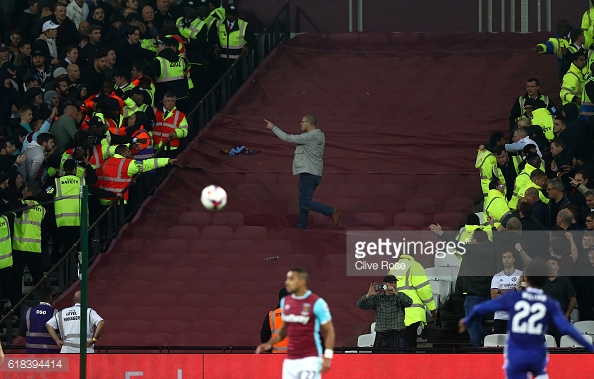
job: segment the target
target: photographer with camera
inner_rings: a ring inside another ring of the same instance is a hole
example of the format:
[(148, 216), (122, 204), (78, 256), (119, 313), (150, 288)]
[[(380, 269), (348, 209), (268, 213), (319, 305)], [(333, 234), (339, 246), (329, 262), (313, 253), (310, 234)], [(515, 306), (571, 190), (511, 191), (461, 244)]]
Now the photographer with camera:
[(412, 305), (413, 301), (409, 296), (396, 290), (396, 278), (392, 275), (388, 275), (383, 278), (383, 284), (372, 283), (367, 294), (363, 296), (358, 300), (357, 305), (360, 309), (374, 309), (376, 312), (376, 319), (374, 348), (406, 348), (404, 333), (405, 329), (404, 321), (405, 313), (404, 309)]

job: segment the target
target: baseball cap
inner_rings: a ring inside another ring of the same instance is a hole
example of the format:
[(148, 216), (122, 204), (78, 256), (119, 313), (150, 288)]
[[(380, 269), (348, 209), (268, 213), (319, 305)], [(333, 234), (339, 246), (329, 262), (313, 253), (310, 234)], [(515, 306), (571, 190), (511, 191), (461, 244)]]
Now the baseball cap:
[(198, 6), (199, 2), (198, 0), (188, 0), (190, 1), (185, 1), (182, 5), (182, 7), (194, 8)]
[(2, 43), (0, 45), (0, 51), (3, 51), (8, 50), (8, 46), (6, 44)]
[(49, 30), (56, 29), (60, 26), (51, 20), (49, 20), (45, 22), (42, 27), (42, 32), (45, 32)]
[(130, 96), (137, 94), (140, 94), (145, 95), (145, 92), (143, 88), (141, 87), (134, 87), (134, 88), (130, 90)]
[(172, 38), (164, 37), (160, 37), (158, 38), (157, 38), (156, 42), (157, 46), (158, 44), (162, 44), (166, 46), (175, 46), (175, 42), (178, 42), (173, 40)]
[(394, 284), (397, 280), (395, 276), (393, 275), (387, 275), (383, 277), (383, 282), (390, 283), (394, 282)]
[(45, 56), (43, 52), (39, 50), (37, 50), (32, 52), (31, 57), (40, 56)]
[(6, 62), (4, 62), (1, 67), (3, 69), (12, 70), (16, 70), (16, 68), (12, 62), (8, 61)]
[(225, 6), (225, 10), (226, 14), (236, 15), (237, 13), (237, 9), (235, 5), (236, 4), (227, 4), (229, 5)]

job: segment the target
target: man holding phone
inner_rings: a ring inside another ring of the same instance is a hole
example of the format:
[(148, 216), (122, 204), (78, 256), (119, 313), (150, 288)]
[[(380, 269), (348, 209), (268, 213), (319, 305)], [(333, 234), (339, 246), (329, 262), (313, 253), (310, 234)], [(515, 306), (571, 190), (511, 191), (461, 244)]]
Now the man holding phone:
[(370, 286), (367, 294), (363, 296), (358, 300), (357, 305), (360, 309), (374, 309), (376, 312), (376, 319), (374, 348), (389, 348), (393, 349), (406, 347), (404, 335), (405, 327), (404, 321), (405, 313), (404, 309), (412, 305), (413, 301), (409, 296), (396, 290), (396, 279), (394, 275), (386, 275), (383, 279), (383, 284), (373, 283)]

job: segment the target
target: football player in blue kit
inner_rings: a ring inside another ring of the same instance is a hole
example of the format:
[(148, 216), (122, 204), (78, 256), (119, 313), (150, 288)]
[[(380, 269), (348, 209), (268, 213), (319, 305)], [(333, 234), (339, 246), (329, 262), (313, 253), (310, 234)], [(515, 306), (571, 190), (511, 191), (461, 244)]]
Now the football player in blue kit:
[(526, 379), (529, 372), (537, 379), (547, 379), (548, 375), (546, 369), (548, 358), (545, 335), (552, 321), (562, 333), (570, 336), (585, 348), (589, 352), (594, 352), (594, 346), (585, 340), (581, 333), (565, 318), (558, 302), (544, 294), (542, 289), (547, 282), (548, 268), (544, 262), (539, 260), (534, 260), (526, 266), (524, 273), (527, 287), (524, 291), (514, 291), (506, 293), (493, 300), (481, 303), (474, 307), (468, 316), (458, 321), (460, 334), (467, 330), (468, 325), (478, 321), (479, 316), (498, 311), (504, 311), (509, 312), (506, 343), (504, 350), (504, 367), (507, 379)]

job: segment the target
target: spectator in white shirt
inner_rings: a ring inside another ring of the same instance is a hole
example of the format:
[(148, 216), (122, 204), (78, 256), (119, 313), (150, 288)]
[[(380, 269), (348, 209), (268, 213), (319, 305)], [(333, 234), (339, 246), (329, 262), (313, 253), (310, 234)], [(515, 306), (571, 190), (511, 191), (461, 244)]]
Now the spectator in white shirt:
[(528, 144), (533, 144), (536, 148), (538, 156), (542, 158), (542, 155), (538, 146), (536, 142), (532, 140), (529, 136), (530, 134), (528, 129), (523, 127), (516, 130), (513, 135), (513, 139), (514, 143), (510, 144), (505, 144), (505, 150), (509, 152), (513, 152), (515, 153), (522, 152), (524, 147)]
[[(522, 272), (514, 267), (515, 261), (514, 254), (510, 251), (505, 251), (502, 255), (502, 261), (504, 270), (498, 273), (492, 278), (491, 287), (491, 298), (494, 299), (506, 292), (515, 290), (515, 288), (520, 279)], [(502, 311), (496, 311), (494, 317), (494, 332), (497, 334), (505, 334), (507, 331), (507, 324), (509, 317), (508, 312)]]

